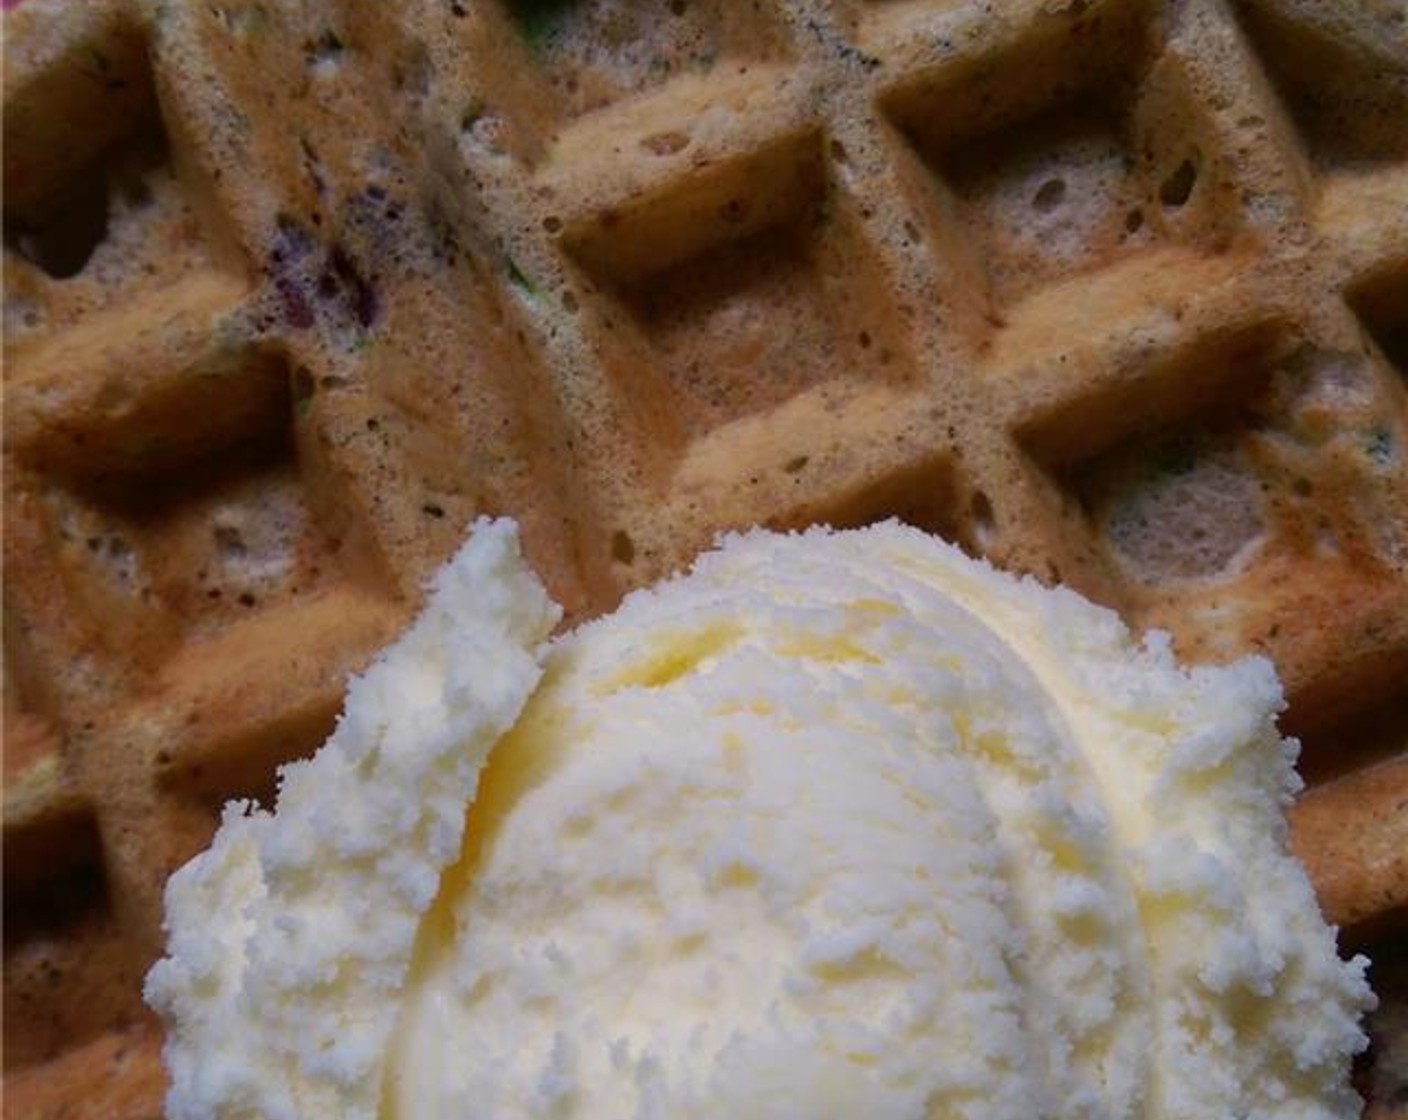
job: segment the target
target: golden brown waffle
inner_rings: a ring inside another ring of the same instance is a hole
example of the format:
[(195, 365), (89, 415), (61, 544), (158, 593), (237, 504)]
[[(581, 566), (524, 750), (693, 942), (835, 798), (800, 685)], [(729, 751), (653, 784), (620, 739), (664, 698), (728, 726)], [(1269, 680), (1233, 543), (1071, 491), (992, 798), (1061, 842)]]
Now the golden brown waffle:
[[(155, 1031), (139, 1006), (139, 977), (157, 952), (163, 880), (208, 839), (225, 798), (269, 794), (275, 764), (313, 749), (331, 725), (343, 678), (393, 633), (476, 512), (518, 516), (531, 558), (576, 619), (684, 563), (722, 527), (906, 519), (1009, 566), (1071, 584), (1142, 626), (1166, 626), (1191, 658), (1270, 654), (1284, 678), (1311, 788), (1296, 811), (1293, 836), (1328, 913), (1357, 944), (1383, 937), (1408, 904), (1408, 31), (1397, 0), (1003, 0), (424, 1), (420, 4), (30, 0), (5, 15), (5, 1089), (12, 1116), (139, 1117), (155, 1112), (162, 1089)], [(1384, 1068), (1364, 1071), (1384, 1118), (1403, 1089)], [(1404, 996), (1388, 996), (1378, 1030), (1402, 1030)]]

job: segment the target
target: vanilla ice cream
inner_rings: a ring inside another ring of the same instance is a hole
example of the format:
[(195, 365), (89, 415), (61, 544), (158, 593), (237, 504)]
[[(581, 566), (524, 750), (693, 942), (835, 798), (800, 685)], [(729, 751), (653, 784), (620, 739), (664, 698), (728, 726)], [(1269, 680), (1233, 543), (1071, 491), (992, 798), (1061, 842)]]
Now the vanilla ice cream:
[(211, 849), (173, 877), (168, 892), (170, 955), (152, 970), (147, 996), (168, 1020), (172, 1117), (611, 1117), (1314, 1118), (1358, 1115), (1347, 1072), (1369, 996), (1361, 960), (1341, 963), (1303, 872), (1285, 853), (1284, 809), (1297, 787), (1293, 745), (1274, 730), (1281, 692), (1268, 662), (1183, 670), (1160, 634), (1137, 644), (1116, 616), (1075, 596), (1004, 575), (897, 523), (856, 532), (731, 537), (687, 576), (629, 598), (616, 613), (544, 645), (556, 616), (502, 523), (483, 523), (433, 586), (424, 615), (350, 690), (345, 718), (316, 758), (286, 769), (276, 815), (232, 806)]

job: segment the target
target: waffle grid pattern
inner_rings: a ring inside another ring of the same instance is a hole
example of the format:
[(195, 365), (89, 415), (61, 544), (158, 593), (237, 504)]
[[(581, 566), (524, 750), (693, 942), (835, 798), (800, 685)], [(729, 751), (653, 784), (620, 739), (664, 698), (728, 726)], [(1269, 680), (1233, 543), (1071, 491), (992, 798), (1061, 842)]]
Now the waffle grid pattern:
[(1285, 678), (1312, 786), (1293, 829), (1329, 915), (1370, 936), (1408, 903), (1408, 730), (1399, 713), (1408, 653), (1408, 34), (1394, 10), (1261, 0), (772, 3), (560, 4), (75, 4), (30, 0), (6, 15), (5, 138), (6, 254), (6, 1091), (24, 1116), (140, 1116), (153, 1112), (161, 1087), (153, 1032), (137, 1006), (138, 979), (159, 945), (160, 891), (167, 874), (206, 842), (225, 798), (270, 794), (274, 765), (313, 748), (333, 721), (342, 681), (407, 618), (423, 581), (478, 511), (519, 516), (531, 557), (575, 619), (682, 565), (721, 528), (904, 518), (1004, 564), (1067, 582), (1205, 658), (1266, 652)]

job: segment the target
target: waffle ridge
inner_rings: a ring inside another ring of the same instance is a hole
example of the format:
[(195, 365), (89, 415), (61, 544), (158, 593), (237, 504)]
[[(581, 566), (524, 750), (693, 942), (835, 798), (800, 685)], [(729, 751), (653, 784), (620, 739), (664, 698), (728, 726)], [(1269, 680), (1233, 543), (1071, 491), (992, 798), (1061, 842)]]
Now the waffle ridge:
[(1408, 908), (1408, 24), (1385, 0), (771, 0), (577, 1), (448, 0), (407, 5), (28, 0), (5, 13), (5, 645), (6, 1092), (20, 1115), (137, 1117), (160, 1107), (159, 1035), (139, 1004), (138, 977), (158, 952), (164, 879), (208, 841), (226, 798), (271, 795), (274, 767), (313, 749), (332, 726), (344, 681), (411, 616), (425, 581), (480, 512), (518, 517), (529, 557), (575, 622), (683, 565), (725, 528), (864, 525), (893, 515), (1046, 582), (1063, 581), (1204, 660), (1266, 653), (1282, 674), (1310, 788), (1293, 812), (1292, 835), (1329, 917), (1368, 945)]

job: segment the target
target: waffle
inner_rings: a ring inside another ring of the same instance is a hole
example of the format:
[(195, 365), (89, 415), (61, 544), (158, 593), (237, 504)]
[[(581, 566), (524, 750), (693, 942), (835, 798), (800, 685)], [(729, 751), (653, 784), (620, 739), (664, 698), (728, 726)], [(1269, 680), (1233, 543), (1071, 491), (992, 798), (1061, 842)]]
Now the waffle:
[[(722, 528), (905, 520), (1012, 568), (1071, 585), (1142, 627), (1168, 628), (1186, 658), (1270, 655), (1284, 679), (1309, 789), (1292, 814), (1292, 840), (1346, 944), (1387, 953), (1408, 902), (1408, 28), (1394, 0), (1005, 0), (429, 2), (411, 5), (28, 1), (5, 13), (5, 1092), (16, 1117), (143, 1117), (160, 1110), (159, 1033), (139, 1005), (139, 978), (158, 952), (164, 878), (208, 841), (226, 798), (271, 796), (276, 765), (313, 749), (332, 726), (343, 680), (409, 618), (423, 582), (480, 512), (518, 517), (529, 556), (574, 622), (684, 564)], [(1402, 964), (1377, 977), (1385, 1005), (1363, 1081), (1375, 1117), (1402, 1115)]]

